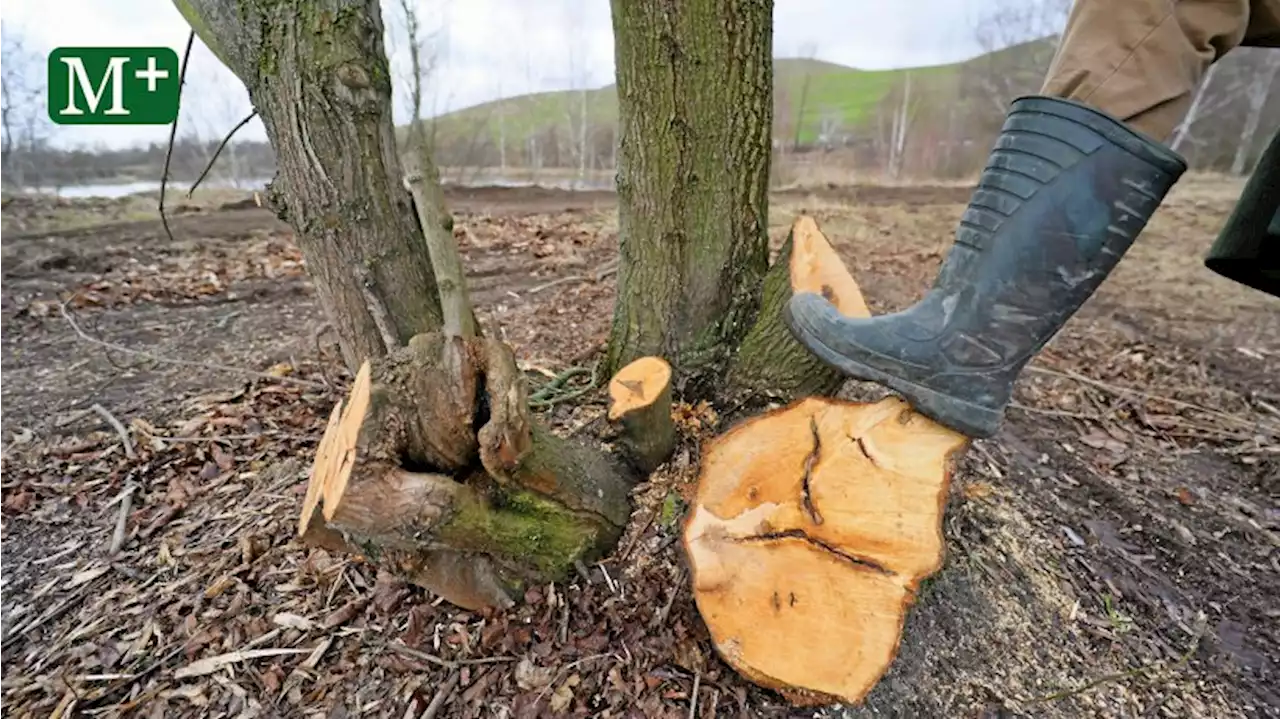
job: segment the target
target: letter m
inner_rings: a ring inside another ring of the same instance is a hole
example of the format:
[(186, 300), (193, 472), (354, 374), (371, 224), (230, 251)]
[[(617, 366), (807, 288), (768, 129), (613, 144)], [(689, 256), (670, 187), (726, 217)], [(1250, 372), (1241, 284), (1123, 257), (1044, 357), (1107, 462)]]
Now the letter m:
[(85, 114), (77, 104), (77, 85), (85, 98), (89, 113), (96, 113), (108, 86), (111, 88), (111, 106), (102, 114), (109, 115), (130, 115), (129, 111), (123, 106), (123, 87), (122, 74), (124, 66), (131, 59), (127, 57), (113, 57), (109, 59), (108, 66), (96, 90), (93, 88), (82, 59), (77, 57), (64, 57), (59, 59), (68, 67), (67, 79), (68, 87), (67, 106), (60, 111), (64, 115), (81, 115)]

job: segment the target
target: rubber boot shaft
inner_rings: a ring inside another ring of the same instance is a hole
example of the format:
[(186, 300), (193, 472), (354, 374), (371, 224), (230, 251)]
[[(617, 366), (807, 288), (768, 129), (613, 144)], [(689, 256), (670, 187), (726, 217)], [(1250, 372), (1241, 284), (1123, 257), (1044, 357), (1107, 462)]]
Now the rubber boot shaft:
[(1046, 97), (1026, 97), (1014, 101), (933, 286), (922, 300), (905, 311), (867, 319), (842, 317), (823, 297), (805, 292), (792, 297), (783, 315), (794, 336), (820, 358), (851, 377), (880, 382), (907, 398), (923, 414), (972, 437), (989, 437), (997, 431), (1018, 374), (1093, 293), (1116, 266), (1187, 166), (1180, 156), (1099, 111), (1076, 102)]

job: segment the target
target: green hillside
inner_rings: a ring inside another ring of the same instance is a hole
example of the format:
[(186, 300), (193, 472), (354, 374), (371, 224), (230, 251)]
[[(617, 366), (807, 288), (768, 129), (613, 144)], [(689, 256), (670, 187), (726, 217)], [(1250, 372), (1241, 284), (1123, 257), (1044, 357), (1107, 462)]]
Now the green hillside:
[[(873, 111), (876, 105), (902, 78), (903, 70), (865, 71), (816, 60), (783, 58), (775, 60), (775, 127), (793, 136), (803, 100), (801, 142), (810, 141), (818, 134), (824, 120), (837, 119), (842, 127), (856, 127)], [(553, 91), (506, 98), (455, 111), (436, 118), (437, 141), (444, 143), (465, 143), (497, 139), (503, 122), (509, 147), (518, 147), (530, 136), (551, 131), (567, 136), (577, 126), (582, 99), (580, 91)], [(613, 127), (617, 120), (616, 87), (611, 85), (586, 91), (588, 128)], [(920, 75), (944, 75), (950, 73), (956, 65), (912, 69)]]
[[(905, 69), (869, 71), (813, 59), (785, 58), (775, 59), (775, 132), (782, 141), (795, 139), (798, 118), (800, 143), (813, 142), (824, 125), (837, 125), (846, 133), (874, 120), (877, 105), (911, 72), (914, 93), (939, 99), (938, 90), (954, 87), (961, 69), (982, 63), (1012, 69), (1025, 60), (1029, 66), (1041, 63), (1045, 42), (1033, 41), (963, 62), (946, 65)], [(505, 131), (508, 149), (522, 147), (530, 136), (552, 133), (567, 140), (577, 126), (583, 94), (579, 91), (555, 91), (506, 98), (451, 112), (435, 119), (437, 144), (496, 144), (501, 131)], [(593, 131), (617, 125), (616, 87), (612, 85), (586, 91), (588, 127)]]

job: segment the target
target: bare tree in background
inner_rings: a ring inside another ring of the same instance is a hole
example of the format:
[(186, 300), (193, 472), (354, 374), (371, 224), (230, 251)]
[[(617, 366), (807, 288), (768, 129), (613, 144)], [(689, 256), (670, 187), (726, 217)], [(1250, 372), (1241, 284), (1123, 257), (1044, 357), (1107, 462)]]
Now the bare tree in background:
[(4, 183), (24, 188), (31, 179), (30, 172), (34, 168), (30, 160), (47, 142), (50, 127), (45, 118), (43, 70), (40, 53), (30, 47), (24, 32), (15, 29), (7, 22), (0, 31), (0, 46), (2, 53), (0, 60), (0, 129), (3, 133), (2, 144)]
[(1220, 66), (1213, 63), (1201, 80), (1195, 95), (1186, 115), (1175, 131), (1170, 143), (1170, 148), (1177, 153), (1190, 136), (1190, 132), (1196, 120), (1200, 116), (1205, 104), (1205, 99), (1214, 77)]
[(800, 83), (799, 95), (796, 113), (795, 126), (793, 142), (793, 151), (799, 151), (801, 144), (811, 80), (814, 69), (813, 64), (817, 51), (817, 44), (812, 42), (806, 42), (801, 46), (800, 57), (802, 61), (802, 75)]
[(889, 151), (889, 174), (892, 179), (900, 179), (903, 167), (903, 159), (910, 122), (914, 114), (913, 110), (911, 89), (912, 83), (912, 73), (908, 70), (905, 74), (899, 107), (894, 116)]
[(1247, 89), (1248, 105), (1248, 112), (1230, 169), (1232, 175), (1244, 175), (1252, 155), (1252, 150), (1259, 125), (1273, 83), (1280, 68), (1280, 53), (1268, 52), (1262, 66)]
[[(1042, 84), (1070, 11), (1071, 0), (994, 0), (974, 25), (974, 37), (985, 54), (977, 62), (975, 79), (983, 96), (1001, 117), (1005, 114), (1009, 105), (1018, 96), (1038, 89)], [(1022, 45), (1015, 52), (1008, 49)]]
[[(570, 91), (577, 92), (577, 103), (566, 103), (566, 121), (572, 135), (570, 143), (575, 146), (571, 154), (577, 161), (577, 184), (585, 181), (588, 162), (588, 106), (588, 86), (589, 71), (578, 63), (575, 45), (570, 41), (568, 48), (569, 77)], [(575, 39), (583, 36), (582, 4), (574, 0), (567, 0), (566, 9), (566, 25), (570, 37)], [(574, 122), (573, 116), (575, 109), (578, 115), (578, 121)]]
[(829, 150), (839, 142), (843, 121), (842, 114), (839, 107), (824, 107), (820, 117), (817, 140), (825, 150)]
[(424, 100), (424, 90), (435, 73), (439, 59), (438, 49), (441, 38), (441, 31), (425, 33), (414, 0), (398, 0), (398, 6), (402, 17), (405, 45), (408, 56), (409, 69), (404, 78), (404, 84), (409, 102), (410, 116), (410, 128), (415, 141), (423, 143), (420, 149), (428, 151), (435, 146), (435, 121), (427, 123), (422, 116)]

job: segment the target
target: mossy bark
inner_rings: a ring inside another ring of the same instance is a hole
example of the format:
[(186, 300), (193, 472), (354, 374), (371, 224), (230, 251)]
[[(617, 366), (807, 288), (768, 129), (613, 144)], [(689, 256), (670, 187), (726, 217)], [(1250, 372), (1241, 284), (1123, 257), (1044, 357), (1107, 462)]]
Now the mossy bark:
[(503, 488), (486, 497), (471, 492), (454, 503), (456, 514), (438, 529), (437, 538), (449, 546), (483, 554), (496, 559), (506, 570), (505, 575), (515, 581), (532, 577), (542, 581), (557, 581), (563, 579), (577, 561), (589, 561), (599, 556), (616, 542), (622, 525), (603, 522), (597, 517), (575, 511), (556, 501), (532, 491), (516, 488)]
[(679, 374), (710, 374), (725, 362), (728, 352), (746, 332), (758, 305), (760, 285), (767, 269), (767, 193), (770, 161), (772, 113), (772, 3), (765, 0), (612, 0), (620, 123), (618, 174), (620, 259), (617, 296), (605, 369), (610, 375), (640, 356), (655, 355), (668, 359)]
[(790, 263), (794, 245), (793, 237), (789, 236), (772, 268), (766, 276), (757, 320), (740, 345), (728, 377), (730, 386), (770, 395), (787, 401), (810, 395), (830, 395), (840, 388), (845, 379), (839, 373), (822, 362), (795, 339), (783, 321), (783, 309), (793, 294), (790, 273)]
[(371, 364), (367, 408), (349, 427), (340, 421), (324, 437), (351, 437), (331, 455), (337, 463), (356, 458), (348, 479), (318, 488), (324, 509), (299, 528), (305, 542), (357, 552), (464, 607), (507, 606), (528, 582), (559, 581), (579, 562), (596, 559), (615, 545), (630, 515), (629, 492), (636, 478), (603, 451), (553, 434), (527, 413), (527, 387), (509, 349), (494, 339), (464, 339), (435, 333), (413, 337), (408, 345)]
[(365, 358), (379, 357), (419, 333), (435, 330), (441, 323), (439, 299), (423, 232), (446, 232), (440, 224), (420, 229), (402, 174), (393, 128), (390, 77), (383, 45), (383, 29), (377, 0), (311, 0), (303, 3), (274, 0), (174, 0), (177, 7), (208, 47), (244, 82), (277, 157), (277, 174), (267, 194), (273, 207), (294, 228), (321, 303), (338, 336), (347, 365), (354, 371)]

